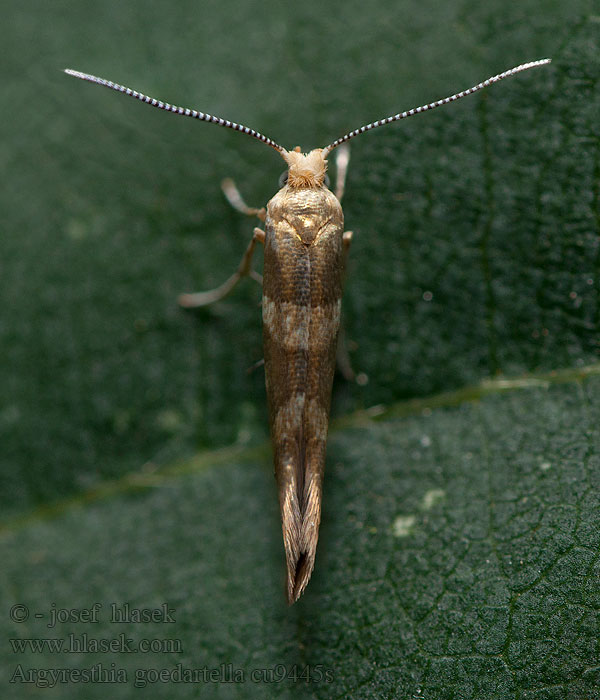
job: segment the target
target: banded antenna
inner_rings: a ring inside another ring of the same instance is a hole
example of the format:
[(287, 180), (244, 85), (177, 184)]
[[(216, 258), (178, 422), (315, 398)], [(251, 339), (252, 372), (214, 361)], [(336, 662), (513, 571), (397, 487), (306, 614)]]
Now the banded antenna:
[(381, 119), (363, 126), (348, 133), (330, 144), (323, 149), (323, 156), (326, 158), (329, 153), (335, 148), (341, 144), (346, 142), (358, 135), (378, 127), (424, 112), (460, 99), (469, 95), (503, 79), (532, 68), (550, 63), (552, 59), (543, 59), (524, 63), (494, 76), (468, 89), (447, 97), (425, 105), (405, 111), (389, 117)]
[(80, 79), (100, 85), (125, 94), (152, 106), (166, 111), (212, 123), (250, 135), (283, 154), (286, 150), (274, 141), (253, 129), (237, 123), (199, 111), (166, 103), (119, 84), (96, 76), (71, 69), (64, 69), (65, 73)]
[[(251, 128), (234, 122), (199, 111), (166, 103), (119, 84), (96, 76), (71, 69), (65, 69), (64, 72), (70, 75), (114, 90), (135, 98), (154, 107), (167, 111), (205, 121), (236, 130), (249, 135), (255, 138), (278, 151), (289, 164), (288, 151), (271, 139)], [(322, 156), (324, 160), (333, 149), (360, 134), (378, 127), (439, 107), (467, 96), (503, 79), (529, 69), (550, 63), (552, 59), (542, 59), (519, 65), (494, 76), (468, 89), (437, 101), (390, 116), (365, 125), (346, 134), (322, 149)]]

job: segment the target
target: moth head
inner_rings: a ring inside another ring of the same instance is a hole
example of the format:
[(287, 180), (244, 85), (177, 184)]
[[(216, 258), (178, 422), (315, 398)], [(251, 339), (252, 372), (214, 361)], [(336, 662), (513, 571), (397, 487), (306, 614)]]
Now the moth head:
[(299, 146), (291, 151), (283, 151), (282, 155), (288, 166), (286, 185), (292, 188), (317, 188), (323, 186), (326, 177), (327, 165), (324, 150), (319, 148), (313, 150), (306, 154), (302, 153)]

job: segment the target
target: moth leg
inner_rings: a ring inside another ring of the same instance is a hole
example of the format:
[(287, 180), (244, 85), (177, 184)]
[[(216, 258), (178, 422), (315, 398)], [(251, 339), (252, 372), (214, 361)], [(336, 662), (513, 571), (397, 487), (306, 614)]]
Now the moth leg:
[(345, 330), (342, 322), (338, 335), (336, 353), (336, 361), (338, 369), (346, 381), (353, 382), (356, 378), (356, 374), (353, 370), (349, 354)]
[[(336, 355), (336, 360), (338, 368), (343, 377), (348, 381), (358, 381), (361, 375), (356, 375), (352, 367), (347, 344), (345, 330), (342, 322), (338, 336)], [(353, 234), (352, 231), (345, 231), (342, 239), (343, 247), (343, 263), (345, 268), (351, 242)]]
[(264, 222), (266, 217), (266, 210), (264, 207), (260, 208), (256, 208), (248, 207), (244, 201), (237, 187), (231, 178), (227, 178), (222, 181), (221, 186), (224, 193), (228, 201), (232, 207), (243, 214), (250, 216), (257, 216), (260, 220)]
[(247, 369), (247, 374), (250, 374), (265, 364), (264, 358), (255, 362), (252, 366)]
[(342, 200), (345, 188), (345, 184), (349, 161), (350, 159), (350, 147), (346, 144), (341, 144), (336, 150), (336, 180), (335, 195), (340, 202)]
[(344, 268), (346, 263), (349, 250), (353, 236), (353, 231), (345, 231), (342, 236), (342, 240), (344, 251), (343, 249), (344, 257)]
[(208, 291), (191, 294), (181, 294), (178, 298), (179, 305), (185, 308), (195, 308), (208, 305), (221, 299), (231, 292), (243, 276), (250, 276), (258, 282), (262, 283), (262, 277), (250, 268), (253, 255), (257, 241), (264, 244), (265, 236), (265, 232), (261, 229), (255, 228), (252, 238), (235, 273), (220, 286)]

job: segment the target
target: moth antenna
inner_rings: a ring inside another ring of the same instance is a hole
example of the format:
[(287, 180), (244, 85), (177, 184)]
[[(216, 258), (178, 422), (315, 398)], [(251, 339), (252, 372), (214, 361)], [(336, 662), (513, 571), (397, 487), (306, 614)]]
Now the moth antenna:
[(228, 120), (195, 110), (166, 103), (119, 84), (96, 76), (71, 69), (64, 69), (64, 72), (77, 78), (109, 88), (135, 98), (152, 106), (167, 111), (205, 121), (236, 130), (249, 135), (255, 138), (278, 151), (282, 155), (286, 152), (284, 148), (271, 139), (256, 131), (246, 126)]
[(370, 130), (435, 108), (457, 100), (467, 96), (490, 85), (515, 74), (532, 68), (550, 63), (552, 59), (543, 59), (524, 63), (494, 76), (470, 88), (440, 100), (370, 123), (352, 131), (338, 139), (323, 149), (323, 157), (326, 157), (334, 148), (358, 135)]

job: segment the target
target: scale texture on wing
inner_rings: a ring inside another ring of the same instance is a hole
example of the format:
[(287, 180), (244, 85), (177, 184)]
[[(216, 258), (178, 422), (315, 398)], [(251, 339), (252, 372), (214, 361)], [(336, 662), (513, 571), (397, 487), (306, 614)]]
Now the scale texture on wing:
[(343, 216), (338, 200), (327, 188), (284, 187), (269, 203), (267, 210), (263, 294), (263, 323), (266, 383), (287, 566), (287, 599), (291, 604), (300, 596), (309, 581), (314, 565), (321, 511), (321, 500), (330, 404), (340, 318), (343, 266), (342, 242)]

